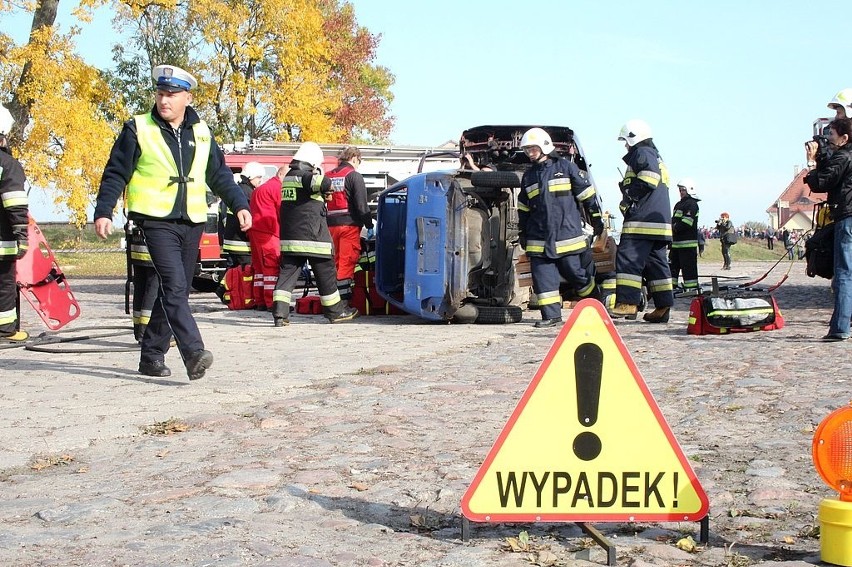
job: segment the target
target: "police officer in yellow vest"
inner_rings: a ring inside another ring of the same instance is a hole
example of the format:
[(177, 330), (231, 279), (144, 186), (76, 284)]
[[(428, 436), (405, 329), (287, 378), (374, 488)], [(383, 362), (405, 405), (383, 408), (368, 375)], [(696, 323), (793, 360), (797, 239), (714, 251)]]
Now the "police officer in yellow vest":
[(197, 80), (183, 69), (170, 65), (159, 65), (151, 73), (156, 84), (156, 102), (150, 113), (135, 116), (125, 124), (112, 149), (101, 180), (94, 216), (96, 233), (104, 239), (113, 231), (112, 216), (119, 197), (126, 190), (126, 206), (129, 218), (141, 228), (154, 267), (160, 278), (160, 289), (141, 343), (139, 372), (148, 376), (163, 377), (172, 375), (165, 363), (165, 356), (174, 337), (190, 380), (200, 379), (212, 364), (214, 355), (205, 348), (200, 332), (189, 308), (188, 297), (197, 259), (199, 244), (208, 210), (206, 195), (208, 188), (221, 197), (237, 217), (244, 232), (252, 226), (249, 207), (207, 125), (189, 105), (192, 101), (191, 89), (197, 86)]

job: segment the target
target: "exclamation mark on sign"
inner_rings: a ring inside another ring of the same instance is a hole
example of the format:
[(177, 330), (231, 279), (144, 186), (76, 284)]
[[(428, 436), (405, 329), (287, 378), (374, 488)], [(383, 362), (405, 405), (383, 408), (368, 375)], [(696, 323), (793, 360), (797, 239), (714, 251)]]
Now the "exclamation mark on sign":
[(673, 503), (673, 507), (677, 509), (678, 503), (677, 497), (679, 492), (678, 481), (678, 472), (673, 472), (674, 494)]
[[(603, 355), (602, 350), (594, 343), (585, 343), (578, 346), (574, 355), (577, 398), (578, 421), (585, 427), (592, 427), (597, 422), (601, 386)], [(594, 433), (590, 431), (584, 431), (575, 437), (573, 444), (574, 453), (580, 460), (589, 461), (594, 459), (600, 454), (602, 447), (600, 438)]]

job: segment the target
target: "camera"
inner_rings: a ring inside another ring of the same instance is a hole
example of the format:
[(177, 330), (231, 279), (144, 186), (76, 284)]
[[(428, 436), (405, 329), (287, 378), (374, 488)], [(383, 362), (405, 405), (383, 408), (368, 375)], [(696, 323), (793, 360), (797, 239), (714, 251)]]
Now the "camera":
[(814, 135), (812, 139), (816, 142), (818, 147), (817, 152), (817, 156), (821, 158), (827, 156), (830, 152), (830, 147), (828, 139), (826, 135), (820, 134), (818, 135)]

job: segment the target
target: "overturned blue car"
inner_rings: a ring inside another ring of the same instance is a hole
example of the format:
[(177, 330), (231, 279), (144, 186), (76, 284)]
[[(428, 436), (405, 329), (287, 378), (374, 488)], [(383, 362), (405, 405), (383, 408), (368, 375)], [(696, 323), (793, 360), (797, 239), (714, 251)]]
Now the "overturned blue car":
[[(482, 126), (463, 131), (459, 144), (459, 169), (415, 174), (381, 192), (378, 197), (376, 241), (376, 291), (390, 303), (400, 309), (428, 320), (467, 323), (513, 323), (522, 320), (522, 306), (528, 298), (530, 283), (520, 284), (516, 268), (522, 250), (518, 242), (517, 200), (521, 177), (530, 164), (520, 145), (521, 136), (530, 126)], [(571, 128), (544, 126), (560, 154), (571, 159), (588, 175), (588, 165)]]

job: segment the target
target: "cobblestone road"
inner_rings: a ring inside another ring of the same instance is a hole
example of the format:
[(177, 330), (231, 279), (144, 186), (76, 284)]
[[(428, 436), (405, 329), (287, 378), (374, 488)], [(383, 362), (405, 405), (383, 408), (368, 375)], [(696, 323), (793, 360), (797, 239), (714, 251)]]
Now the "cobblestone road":
[[(559, 331), (533, 329), (538, 313), (526, 313), (522, 324), (499, 326), (429, 324), (410, 316), (363, 318), (349, 325), (327, 325), (318, 317), (294, 316), (292, 326), (274, 329), (265, 313), (229, 312), (211, 295), (193, 294), (191, 301), (215, 364), (203, 380), (189, 384), (175, 350), (166, 358), (175, 375), (165, 380), (137, 375), (138, 351), (63, 353), (0, 349), (0, 565), (291, 566), (495, 566), (605, 564), (605, 555), (574, 524), (474, 524), (469, 542), (460, 539), (459, 501)], [(604, 523), (596, 525), (616, 545), (619, 565), (727, 565), (819, 563), (816, 511), (821, 498), (834, 496), (815, 473), (809, 454), (813, 430), (826, 414), (850, 401), (850, 344), (821, 342), (832, 309), (828, 281), (807, 278), (800, 262), (775, 295), (788, 321), (784, 330), (735, 336), (687, 336), (688, 300), (679, 300), (668, 326), (621, 322), (615, 325), (710, 498), (710, 544), (690, 553), (674, 545), (687, 534), (698, 540), (696, 523)], [(129, 324), (122, 305), (123, 281), (71, 280), (83, 314), (63, 336), (97, 335)], [(133, 347), (129, 330), (117, 336), (54, 345), (56, 350)], [(525, 529), (530, 535), (529, 551), (513, 553), (505, 542)], [(757, 277), (769, 264), (735, 264), (731, 275)], [(25, 305), (24, 324), (36, 334), (43, 326)], [(787, 268), (784, 263), (766, 281), (775, 282)]]

